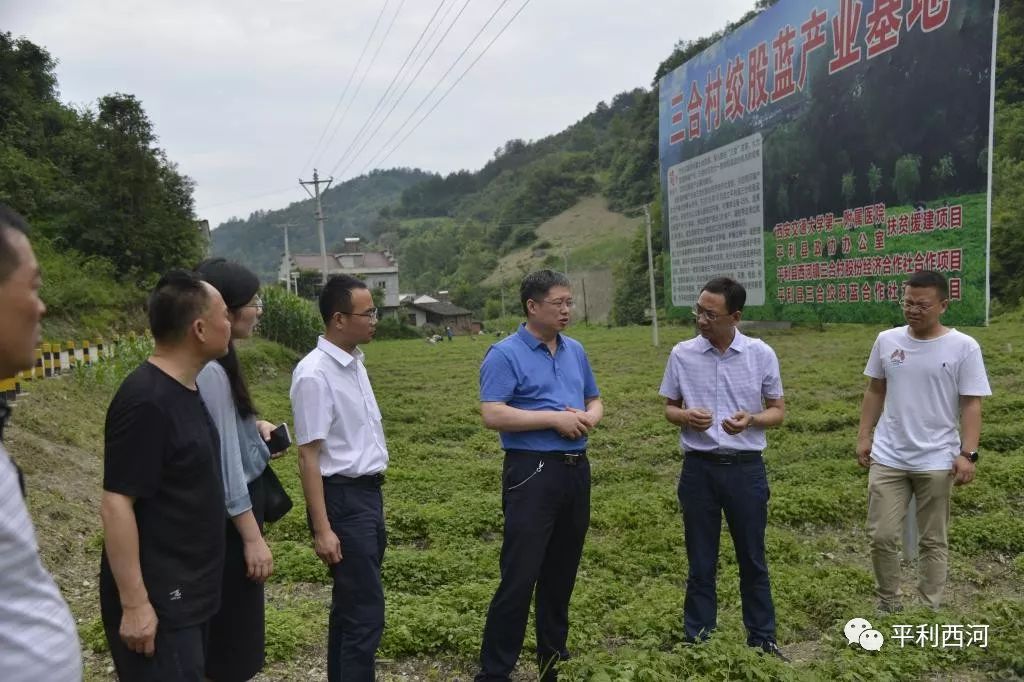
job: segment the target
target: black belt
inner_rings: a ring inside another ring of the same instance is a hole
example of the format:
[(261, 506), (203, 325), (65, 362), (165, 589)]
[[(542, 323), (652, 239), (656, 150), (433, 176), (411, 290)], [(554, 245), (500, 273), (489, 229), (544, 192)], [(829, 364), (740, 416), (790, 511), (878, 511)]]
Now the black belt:
[(719, 464), (727, 465), (732, 464), (741, 464), (761, 461), (762, 451), (744, 450), (714, 451), (695, 451), (691, 450), (683, 452), (686, 458), (693, 457)]
[(344, 476), (339, 474), (323, 477), (324, 483), (339, 485), (350, 485), (366, 487), (379, 487), (384, 483), (385, 479), (384, 472), (366, 475), (355, 477)]
[(569, 466), (576, 466), (581, 462), (586, 460), (586, 450), (570, 452), (558, 451), (511, 450), (506, 450), (506, 454), (511, 455), (518, 455), (539, 456), (543, 458), (560, 461)]

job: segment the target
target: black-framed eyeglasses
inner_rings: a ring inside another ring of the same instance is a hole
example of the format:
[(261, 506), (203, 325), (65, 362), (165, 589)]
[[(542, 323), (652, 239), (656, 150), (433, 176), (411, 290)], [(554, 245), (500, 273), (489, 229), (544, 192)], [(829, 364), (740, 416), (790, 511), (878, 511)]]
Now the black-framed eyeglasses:
[(575, 308), (575, 303), (574, 299), (570, 298), (564, 299), (556, 299), (554, 300), (542, 299), (544, 303), (546, 303), (560, 309), (564, 307), (571, 309)]
[(936, 306), (938, 304), (928, 304), (926, 305), (909, 302), (904, 298), (900, 298), (898, 302), (899, 306), (904, 310), (908, 312), (922, 313), (926, 312)]
[(255, 308), (258, 312), (262, 312), (264, 309), (264, 303), (259, 295), (255, 295), (251, 302), (241, 307), (244, 308)]
[(703, 316), (709, 323), (713, 323), (718, 319), (725, 316), (708, 310), (707, 310), (696, 304), (690, 312), (694, 319), (699, 319)]
[(373, 308), (361, 313), (338, 311), (342, 314), (356, 316), (367, 317), (373, 320), (379, 320), (379, 308)]

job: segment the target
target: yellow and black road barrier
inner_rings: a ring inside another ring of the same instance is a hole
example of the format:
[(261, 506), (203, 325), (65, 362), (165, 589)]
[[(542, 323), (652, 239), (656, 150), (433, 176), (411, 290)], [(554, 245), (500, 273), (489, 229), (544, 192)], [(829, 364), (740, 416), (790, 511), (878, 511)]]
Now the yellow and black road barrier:
[(118, 347), (125, 341), (134, 342), (136, 335), (130, 332), (126, 337), (115, 336), (109, 343), (101, 337), (79, 340), (68, 340), (63, 343), (57, 342), (42, 343), (35, 351), (35, 361), (33, 367), (22, 371), (15, 376), (0, 380), (0, 394), (8, 401), (14, 401), (32, 381), (64, 376), (80, 366), (90, 367), (117, 354)]

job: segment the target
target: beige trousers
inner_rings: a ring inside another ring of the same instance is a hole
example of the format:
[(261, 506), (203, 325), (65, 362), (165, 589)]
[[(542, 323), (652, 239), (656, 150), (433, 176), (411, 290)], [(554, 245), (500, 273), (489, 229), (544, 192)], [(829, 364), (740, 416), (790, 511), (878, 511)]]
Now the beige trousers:
[(911, 496), (916, 496), (916, 512), (919, 540), (919, 569), (918, 592), (924, 603), (936, 609), (940, 605), (947, 575), (948, 555), (948, 528), (953, 478), (948, 470), (914, 472), (901, 470), (874, 463), (869, 469), (868, 490), (868, 531), (878, 599), (886, 606), (898, 605), (901, 596), (899, 552), (903, 526)]

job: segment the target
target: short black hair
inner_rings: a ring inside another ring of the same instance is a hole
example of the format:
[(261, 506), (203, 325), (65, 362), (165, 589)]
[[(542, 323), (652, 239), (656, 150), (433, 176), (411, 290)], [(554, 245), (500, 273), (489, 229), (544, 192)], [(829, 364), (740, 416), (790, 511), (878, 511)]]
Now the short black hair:
[(553, 287), (560, 286), (570, 288), (571, 284), (567, 276), (562, 273), (548, 269), (544, 269), (526, 275), (520, 284), (520, 296), (524, 315), (528, 315), (527, 303), (529, 300), (540, 301)]
[(920, 270), (911, 275), (904, 283), (904, 286), (919, 288), (933, 288), (937, 291), (940, 301), (948, 299), (948, 283), (946, 278), (942, 273), (932, 270)]
[(701, 290), (714, 294), (720, 294), (724, 296), (728, 315), (738, 311), (742, 311), (746, 300), (746, 292), (744, 288), (740, 283), (733, 279), (728, 277), (717, 277), (708, 281)]
[(352, 313), (352, 291), (356, 289), (367, 289), (365, 282), (349, 275), (334, 275), (329, 278), (319, 297), (319, 309), (325, 325), (327, 325), (334, 314), (339, 312)]
[(17, 269), (20, 264), (18, 257), (7, 238), (6, 232), (8, 228), (28, 235), (30, 228), (24, 217), (6, 205), (0, 203), (0, 282), (4, 281)]
[(150, 295), (148, 302), (148, 311), (150, 330), (155, 341), (160, 342), (174, 343), (183, 339), (192, 323), (203, 314), (209, 304), (210, 296), (199, 274), (188, 270), (176, 269), (168, 272), (161, 277)]

